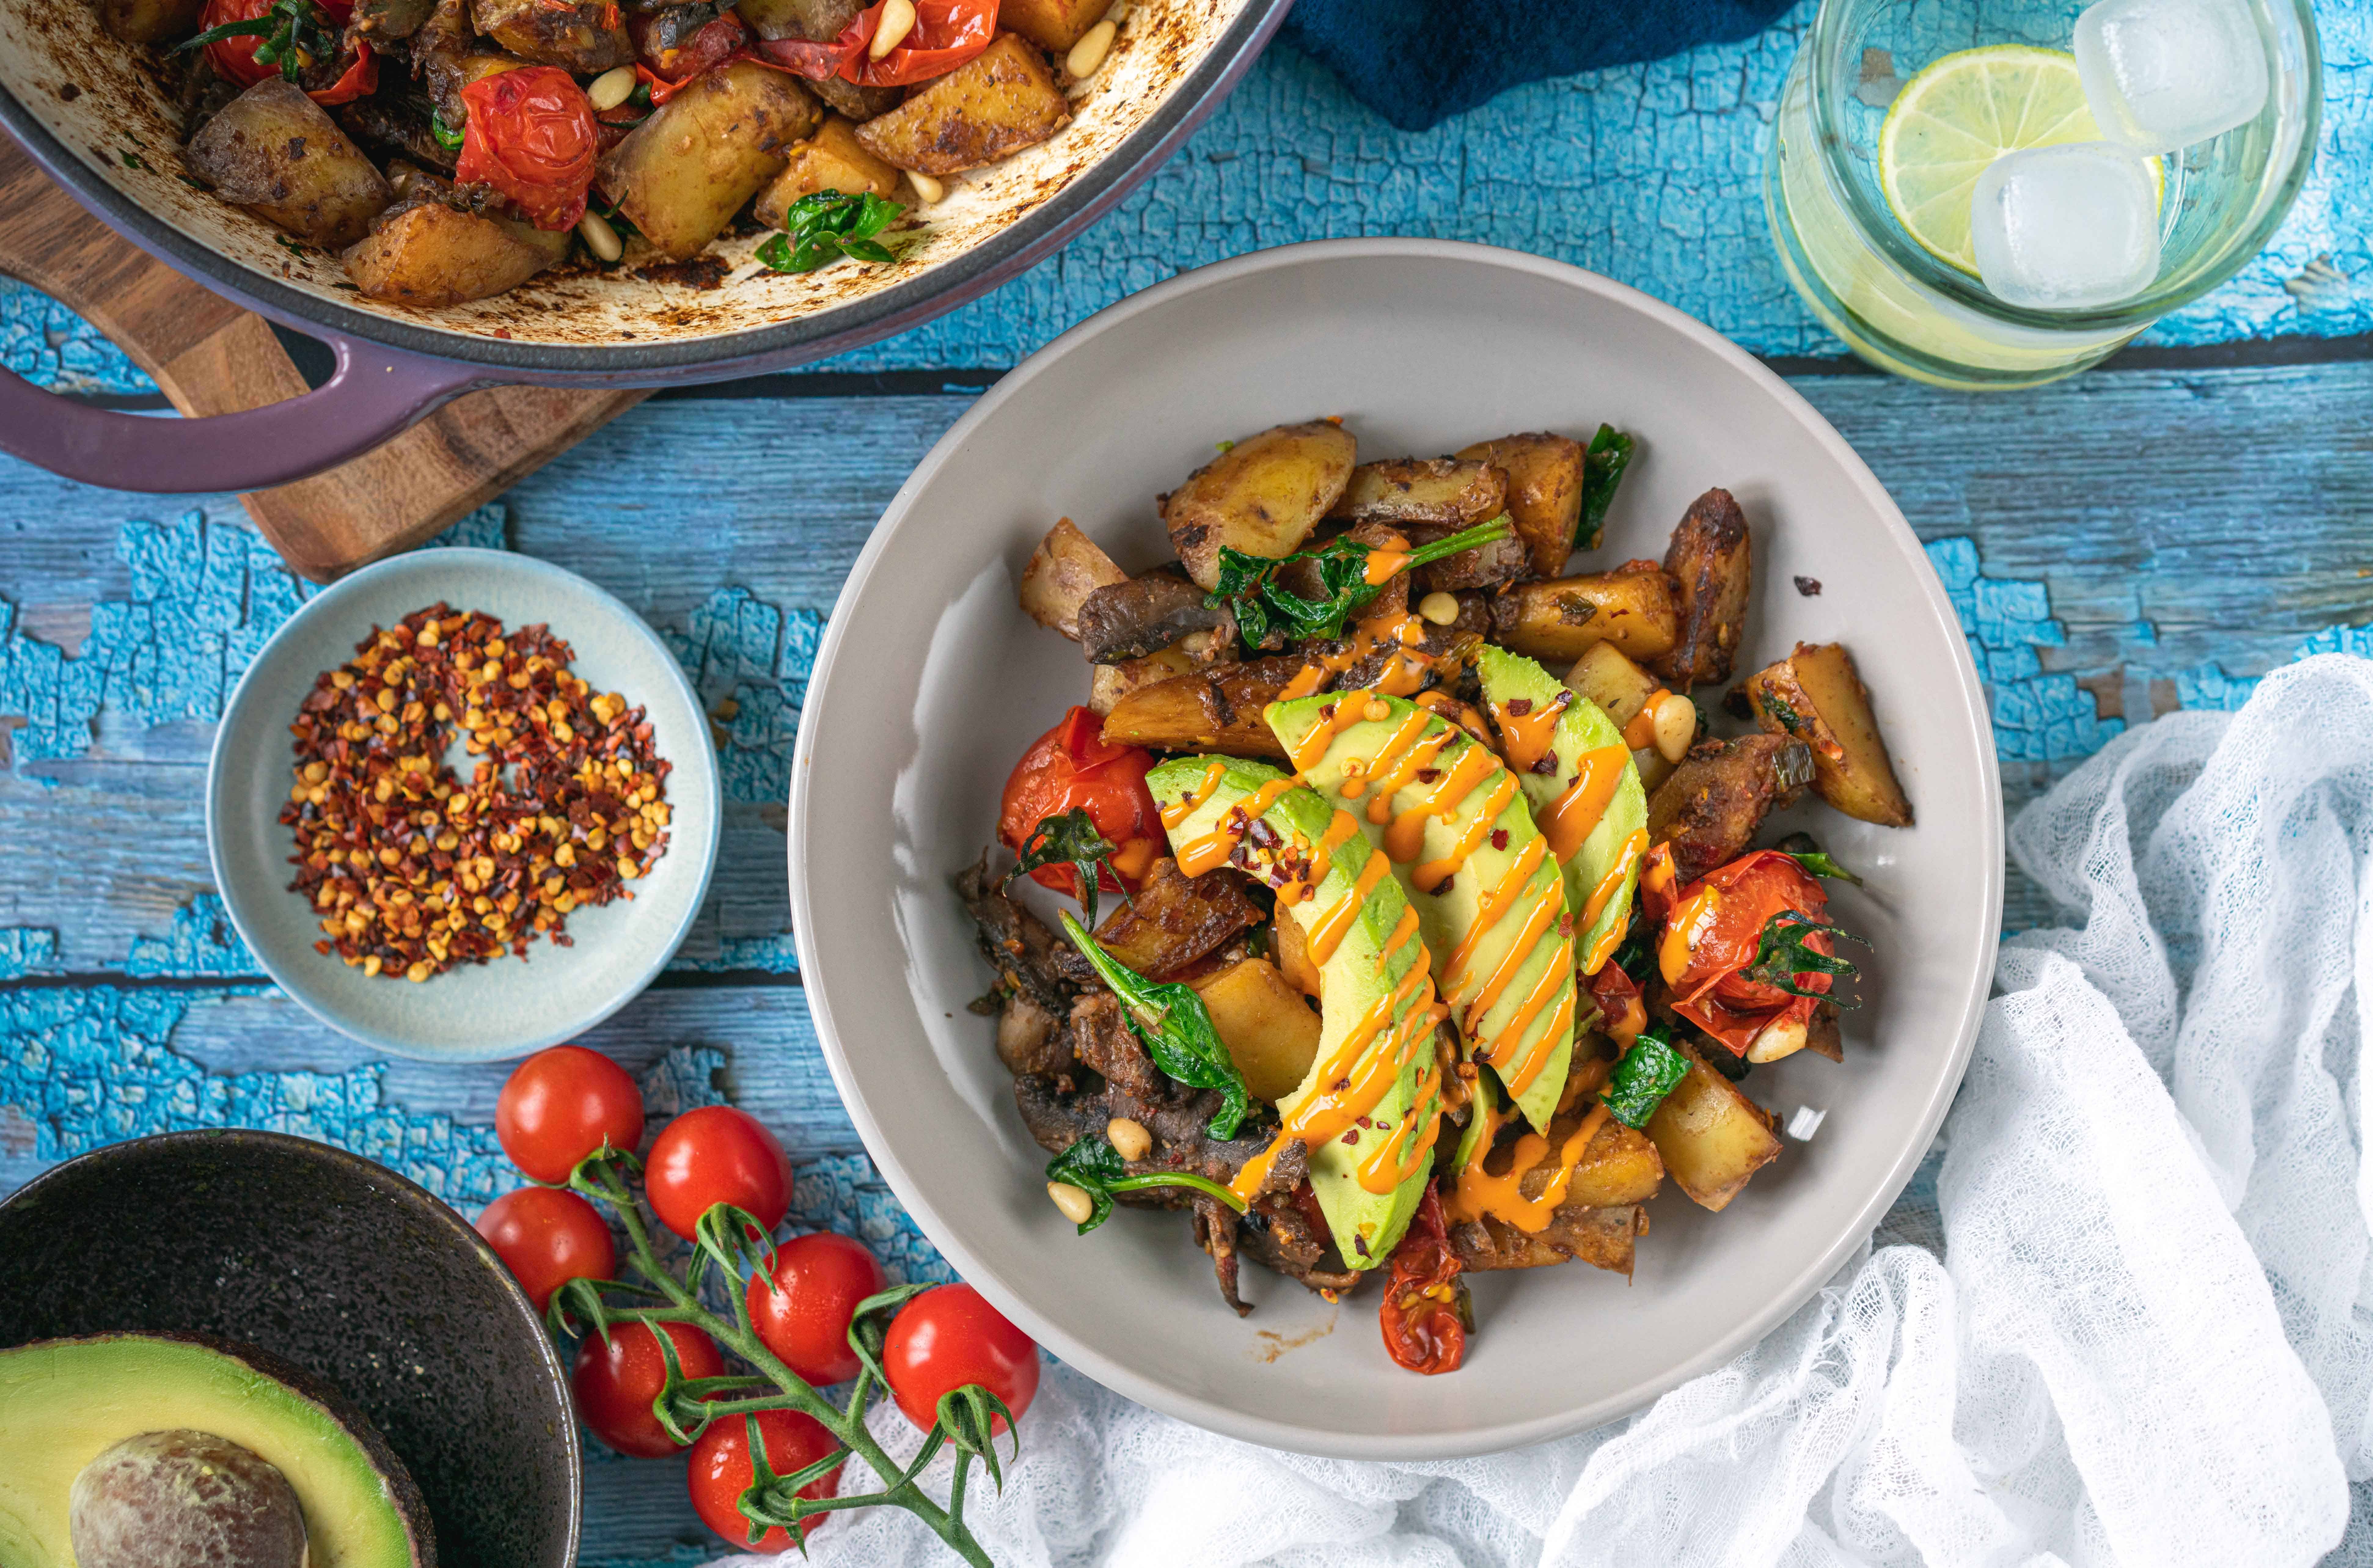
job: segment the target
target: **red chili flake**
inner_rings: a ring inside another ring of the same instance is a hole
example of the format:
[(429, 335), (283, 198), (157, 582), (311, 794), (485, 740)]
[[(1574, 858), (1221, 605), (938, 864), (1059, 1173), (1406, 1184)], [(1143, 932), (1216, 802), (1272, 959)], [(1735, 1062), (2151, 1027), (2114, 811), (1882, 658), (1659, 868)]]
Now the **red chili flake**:
[(1497, 850), (1504, 850), (1507, 847), (1510, 838), (1506, 829), (1494, 829), (1490, 839), (1492, 848)]

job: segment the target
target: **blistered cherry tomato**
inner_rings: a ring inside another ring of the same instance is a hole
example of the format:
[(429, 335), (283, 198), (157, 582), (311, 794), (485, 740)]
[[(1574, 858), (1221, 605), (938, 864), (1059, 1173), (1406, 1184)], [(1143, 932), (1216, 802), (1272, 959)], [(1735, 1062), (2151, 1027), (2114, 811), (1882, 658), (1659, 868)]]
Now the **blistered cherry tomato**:
[(848, 1339), (856, 1306), (889, 1285), (881, 1265), (869, 1249), (851, 1238), (827, 1231), (798, 1236), (777, 1247), (772, 1270), (753, 1274), (745, 1293), (754, 1331), (765, 1346), (810, 1384), (826, 1386), (855, 1377), (861, 1365)]
[(1467, 1334), (1456, 1281), (1462, 1262), (1449, 1243), (1437, 1193), (1430, 1184), (1403, 1238), (1391, 1255), (1389, 1272), (1379, 1311), (1381, 1331), (1386, 1349), (1397, 1364), (1420, 1374), (1435, 1375), (1455, 1371), (1461, 1365)]
[[(600, 1333), (589, 1333), (579, 1345), (571, 1379), (579, 1416), (602, 1442), (619, 1453), (634, 1457), (664, 1457), (681, 1448), (660, 1423), (651, 1407), (667, 1381), (663, 1353), (650, 1326), (639, 1323), (612, 1324), (607, 1341)], [(723, 1375), (725, 1363), (714, 1340), (702, 1330), (683, 1323), (660, 1324), (671, 1340), (684, 1377), (688, 1380)]]
[(770, 1231), (788, 1211), (793, 1188), (789, 1161), (779, 1141), (753, 1117), (732, 1106), (699, 1106), (675, 1118), (661, 1130), (649, 1153), (645, 1179), (646, 1194), (656, 1215), (677, 1235), (693, 1240), (700, 1217), (719, 1201), (740, 1207)]
[(877, 61), (868, 56), (887, 4), (877, 3), (853, 18), (841, 33), (826, 43), (790, 40), (758, 43), (753, 47), (762, 56), (812, 80), (834, 76), (872, 87), (908, 86), (944, 75), (985, 51), (995, 37), (999, 0), (915, 0), (916, 21), (905, 38)]
[[(244, 88), (282, 74), (279, 63), (261, 64), (254, 55), (267, 35), (244, 34), (213, 41), (203, 47), (206, 58), (219, 75)], [(377, 61), (368, 42), (357, 41), (355, 57), (329, 86), (309, 89), (309, 96), (323, 105), (343, 104), (376, 90)], [(286, 29), (286, 17), (273, 15), (278, 0), (208, 0), (202, 16), (200, 31), (270, 18)], [(338, 35), (351, 15), (352, 0), (319, 0), (319, 15), (309, 23), (319, 27), (311, 41)], [(300, 79), (321, 80), (321, 61), (300, 74)]]
[[(1041, 1374), (1035, 1342), (965, 1283), (943, 1285), (912, 1298), (894, 1316), (886, 1336), (882, 1360), (899, 1408), (919, 1429), (928, 1431), (936, 1420), (941, 1398), (964, 1385), (977, 1383), (1000, 1398), (1018, 1421), (1035, 1396)], [(993, 1431), (1004, 1432), (1004, 1419), (995, 1418)]]
[(476, 1229), (503, 1261), (540, 1313), (546, 1307), (555, 1290), (569, 1278), (611, 1279), (615, 1262), (614, 1241), (608, 1225), (592, 1205), (576, 1193), (534, 1186), (503, 1195), (485, 1207), (476, 1223)]
[(532, 1055), (512, 1072), (500, 1094), (495, 1115), (498, 1141), (518, 1169), (535, 1180), (555, 1184), (566, 1183), (579, 1161), (604, 1146), (629, 1153), (638, 1148), (645, 1122), (640, 1091), (631, 1076), (608, 1057), (580, 1046), (559, 1046)]
[[(1041, 821), (1083, 807), (1104, 838), (1116, 848), (1109, 863), (1132, 892), (1166, 841), (1156, 804), (1144, 780), (1154, 760), (1143, 748), (1108, 744), (1101, 739), (1102, 720), (1086, 707), (1076, 707), (1026, 751), (1010, 777), (1001, 798), (999, 828), (999, 839), (1018, 855)], [(1042, 866), (1030, 874), (1041, 884), (1077, 898), (1078, 874), (1071, 865)], [(1109, 875), (1100, 875), (1099, 883), (1106, 892), (1122, 891)]]
[(1736, 1054), (1744, 1055), (1764, 1030), (1783, 1017), (1807, 1022), (1833, 982), (1828, 974), (1802, 970), (1784, 977), (1796, 990), (1784, 989), (1754, 967), (1775, 917), (1800, 917), (1776, 929), (1780, 934), (1796, 934), (1805, 951), (1833, 956), (1836, 940), (1825, 932), (1827, 892), (1792, 856), (1775, 850), (1753, 851), (1654, 901), (1651, 913), (1670, 898), (1657, 947), (1657, 963), (1672, 994), (1672, 1009)]
[(601, 149), (599, 131), (588, 97), (569, 73), (554, 66), (529, 66), (482, 76), (461, 90), (467, 115), (454, 179), (460, 183), (485, 183), (510, 198), (537, 228), (557, 231), (574, 227), (582, 216)]
[[(778, 1552), (791, 1546), (788, 1531), (780, 1527), (769, 1527), (756, 1542), (750, 1541), (750, 1521), (739, 1512), (739, 1501), (755, 1474), (749, 1452), (749, 1417), (735, 1416), (712, 1422), (694, 1445), (688, 1467), (688, 1483), (695, 1509), (711, 1529), (739, 1548), (756, 1552)], [(837, 1445), (819, 1422), (801, 1411), (778, 1410), (757, 1412), (754, 1417), (768, 1464), (775, 1476), (789, 1476), (831, 1454)], [(823, 1498), (834, 1495), (841, 1471), (836, 1468), (801, 1490), (801, 1497)], [(804, 1538), (824, 1520), (820, 1514), (804, 1520), (800, 1527)]]

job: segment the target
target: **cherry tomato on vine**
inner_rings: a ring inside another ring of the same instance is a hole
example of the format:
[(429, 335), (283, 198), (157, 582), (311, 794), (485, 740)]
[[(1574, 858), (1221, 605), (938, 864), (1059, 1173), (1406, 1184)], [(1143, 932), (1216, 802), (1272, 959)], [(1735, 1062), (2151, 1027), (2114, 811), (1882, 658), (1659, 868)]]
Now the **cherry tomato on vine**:
[(604, 1145), (631, 1153), (639, 1144), (645, 1119), (640, 1092), (632, 1077), (608, 1057), (580, 1046), (559, 1046), (532, 1055), (512, 1072), (498, 1098), (495, 1118), (497, 1137), (505, 1152), (522, 1173), (538, 1181), (563, 1185), (581, 1160)]
[(540, 1313), (546, 1307), (555, 1290), (571, 1278), (611, 1279), (615, 1264), (614, 1242), (608, 1225), (592, 1205), (576, 1193), (532, 1186), (497, 1197), (480, 1215), (475, 1227), (505, 1264)]
[(472, 81), (460, 94), (467, 113), (455, 181), (487, 184), (510, 199), (540, 228), (563, 231), (581, 219), (601, 149), (599, 131), (588, 97), (568, 71), (537, 64), (501, 72)]
[[(1166, 841), (1157, 807), (1144, 779), (1154, 760), (1145, 749), (1105, 743), (1101, 737), (1102, 719), (1085, 707), (1075, 707), (1025, 752), (1007, 781), (999, 806), (999, 837), (1017, 855), (1042, 820), (1084, 807), (1104, 839), (1115, 846), (1110, 865), (1133, 891)], [(1041, 884), (1077, 898), (1080, 876), (1071, 865), (1038, 867), (1029, 874)], [(1108, 892), (1123, 891), (1109, 876), (1099, 875), (1099, 885)]]
[[(660, 1423), (651, 1407), (666, 1382), (666, 1363), (651, 1326), (631, 1322), (613, 1324), (606, 1342), (600, 1333), (589, 1333), (579, 1345), (571, 1375), (579, 1417), (610, 1448), (631, 1457), (663, 1457), (681, 1449)], [(684, 1323), (660, 1324), (669, 1336), (684, 1376), (688, 1380), (723, 1375), (725, 1368), (720, 1352), (707, 1333)]]
[(858, 1305), (888, 1288), (886, 1275), (871, 1251), (851, 1238), (828, 1231), (799, 1236), (778, 1246), (772, 1270), (753, 1274), (745, 1292), (754, 1329), (766, 1348), (807, 1382), (823, 1387), (857, 1375), (861, 1365), (847, 1337)]
[[(1035, 1343), (965, 1283), (943, 1285), (912, 1298), (896, 1315), (886, 1335), (882, 1362), (901, 1410), (920, 1429), (928, 1431), (936, 1420), (941, 1398), (961, 1387), (977, 1382), (1000, 1398), (1018, 1422), (1035, 1396), (1041, 1375)], [(1000, 1433), (1007, 1428), (1003, 1418), (995, 1418), (992, 1430)]]
[(646, 1196), (660, 1220), (679, 1236), (693, 1240), (699, 1219), (715, 1203), (727, 1202), (744, 1210), (770, 1231), (789, 1211), (792, 1189), (791, 1165), (780, 1142), (766, 1128), (746, 1113), (729, 1106), (697, 1107), (675, 1118), (661, 1130), (649, 1153), (645, 1176)]
[(1397, 1365), (1420, 1374), (1433, 1375), (1456, 1371), (1462, 1363), (1467, 1336), (1461, 1288), (1455, 1281), (1463, 1265), (1448, 1240), (1437, 1192), (1429, 1185), (1406, 1234), (1391, 1256), (1389, 1276), (1378, 1313), (1385, 1349)]
[[(693, 1446), (688, 1468), (688, 1484), (694, 1506), (709, 1528), (735, 1545), (754, 1552), (781, 1551), (792, 1544), (783, 1527), (769, 1527), (756, 1542), (749, 1541), (750, 1522), (739, 1510), (739, 1499), (751, 1484), (755, 1470), (749, 1453), (748, 1416), (719, 1419), (706, 1429)], [(789, 1476), (833, 1453), (837, 1445), (825, 1427), (801, 1411), (777, 1410), (757, 1412), (754, 1417), (767, 1463), (776, 1477)], [(841, 1471), (836, 1468), (800, 1491), (801, 1497), (820, 1498), (834, 1496)], [(801, 1522), (802, 1538), (824, 1521), (820, 1514)]]

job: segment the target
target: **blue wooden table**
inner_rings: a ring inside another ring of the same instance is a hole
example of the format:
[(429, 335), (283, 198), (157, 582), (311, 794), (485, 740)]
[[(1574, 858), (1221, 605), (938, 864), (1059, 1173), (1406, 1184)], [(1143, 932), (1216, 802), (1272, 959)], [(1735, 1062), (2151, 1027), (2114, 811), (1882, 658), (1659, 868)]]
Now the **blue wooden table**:
[[(2031, 394), (1977, 400), (1870, 375), (1843, 357), (1788, 291), (1771, 255), (1755, 182), (1781, 80), (1810, 8), (1748, 43), (1528, 88), (1422, 135), (1388, 129), (1308, 62), (1279, 48), (1173, 162), (1102, 224), (1023, 278), (936, 323), (801, 374), (660, 396), (642, 405), (447, 535), (549, 557), (616, 591), (672, 638), (725, 737), (728, 839), (709, 907), (674, 968), (591, 1040), (645, 1075), (655, 1109), (731, 1098), (782, 1132), (800, 1167), (798, 1219), (859, 1231), (909, 1278), (944, 1270), (873, 1175), (818, 1058), (788, 933), (781, 838), (789, 748), (818, 630), (871, 524), (912, 464), (999, 372), (1093, 310), (1187, 266), (1280, 241), (1355, 234), (1424, 233), (1501, 243), (1589, 265), (1675, 302), (1771, 359), (1859, 449), (1930, 545), (1987, 682), (2012, 809), (2122, 729), (2176, 708), (2238, 704), (2258, 674), (2307, 650), (2373, 647), (2373, 14), (2336, 2), (2320, 7), (2329, 82), (2321, 161), (2292, 219), (2257, 263), (2097, 373)], [(374, 1058), (315, 1024), (262, 980), (213, 897), (199, 810), (212, 725), (247, 659), (303, 596), (227, 496), (138, 497), (78, 486), (0, 458), (0, 1193), (92, 1146), (170, 1127), (275, 1127), (361, 1149), (471, 1211), (510, 1184), (489, 1124), (505, 1068), (438, 1068)], [(588, 1563), (695, 1562), (722, 1548), (689, 1514), (678, 1462), (589, 1461)], [(58, 306), (0, 282), (0, 361), (75, 394), (162, 408), (138, 371)], [(1889, 1234), (1933, 1239), (1933, 1203), (1915, 1184)], [(2052, 918), (2036, 891), (2013, 875), (2007, 929)], [(648, 453), (692, 450), (699, 463), (651, 462)]]

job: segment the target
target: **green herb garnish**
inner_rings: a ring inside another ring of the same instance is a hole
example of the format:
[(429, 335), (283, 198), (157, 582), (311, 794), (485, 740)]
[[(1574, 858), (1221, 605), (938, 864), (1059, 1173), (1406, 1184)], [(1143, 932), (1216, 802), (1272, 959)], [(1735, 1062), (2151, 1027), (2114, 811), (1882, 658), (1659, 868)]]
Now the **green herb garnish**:
[(1067, 934), (1117, 998), (1156, 1066), (1169, 1077), (1190, 1087), (1214, 1089), (1223, 1094), (1223, 1104), (1210, 1124), (1212, 1138), (1230, 1141), (1251, 1108), (1248, 1092), (1200, 997), (1186, 984), (1151, 982), (1110, 957), (1068, 910), (1059, 917)]
[(1583, 497), (1574, 546), (1579, 549), (1596, 549), (1601, 542), (1604, 521), (1623, 474), (1633, 454), (1636, 443), (1632, 437), (1603, 423), (1586, 447), (1584, 465)]
[[(1346, 619), (1382, 592), (1384, 585), (1365, 580), (1371, 546), (1339, 536), (1320, 548), (1273, 559), (1221, 547), (1218, 588), (1206, 598), (1207, 607), (1229, 609), (1247, 647), (1267, 646), (1271, 638), (1330, 638), (1341, 636)], [(1504, 514), (1409, 552), (1405, 571), (1511, 536), (1510, 519)], [(1303, 599), (1277, 580), (1280, 568), (1303, 560), (1315, 563), (1327, 596), (1319, 599)]]
[(458, 152), (463, 147), (464, 133), (451, 129), (442, 117), (441, 110), (432, 110), (428, 123), (431, 135), (439, 146), (449, 151)]
[(1861, 878), (1840, 864), (1818, 846), (1809, 834), (1799, 832), (1788, 836), (1780, 842), (1778, 849), (1796, 861), (1807, 873), (1819, 878), (1843, 881), (1857, 886), (1864, 884)]
[(322, 60), (335, 57), (338, 41), (337, 28), (325, 11), (310, 0), (277, 0), (269, 9), (258, 17), (209, 28), (175, 47), (176, 53), (199, 49), (212, 42), (238, 37), (252, 37), (260, 40), (252, 57), (258, 65), (276, 67), (284, 79), (296, 84), (303, 70)]
[(1798, 997), (1826, 998), (1849, 1007), (1860, 1004), (1835, 997), (1834, 993), (1804, 989), (1793, 978), (1799, 973), (1847, 977), (1859, 972), (1849, 960), (1810, 949), (1806, 941), (1811, 933), (1819, 933), (1868, 944), (1863, 938), (1790, 908), (1774, 913), (1762, 930), (1755, 961), (1744, 971), (1745, 978)]
[(1097, 898), (1100, 871), (1111, 872), (1116, 883), (1121, 880), (1108, 860), (1116, 848), (1104, 838), (1087, 810), (1077, 807), (1063, 814), (1041, 819), (1023, 842), (1018, 860), (1000, 883), (1000, 891), (1021, 877), (1044, 867), (1065, 864), (1072, 865), (1081, 885), (1079, 899), (1091, 928), (1097, 924)]
[(1642, 1030), (1615, 1067), (1601, 1101), (1614, 1118), (1637, 1131), (1644, 1127), (1666, 1095), (1679, 1083), (1689, 1070), (1689, 1060), (1672, 1045), (1669, 1028), (1660, 1022)]
[(786, 211), (782, 233), (767, 237), (756, 249), (757, 260), (777, 272), (805, 274), (844, 257), (883, 264), (896, 259), (894, 251), (874, 238), (906, 211), (904, 205), (870, 193), (854, 195), (828, 190), (801, 197)]
[(1093, 1207), (1089, 1219), (1077, 1224), (1078, 1234), (1083, 1235), (1104, 1223), (1113, 1211), (1115, 1192), (1181, 1186), (1212, 1196), (1241, 1214), (1247, 1207), (1245, 1200), (1225, 1186), (1204, 1177), (1183, 1172), (1151, 1172), (1130, 1176), (1119, 1153), (1106, 1141), (1091, 1136), (1077, 1141), (1045, 1168), (1049, 1182), (1063, 1182), (1080, 1188), (1089, 1194)]
[(1774, 694), (1767, 691), (1758, 694), (1753, 700), (1759, 703), (1764, 711), (1780, 722), (1785, 731), (1793, 736), (1802, 729), (1804, 721), (1791, 706)]

